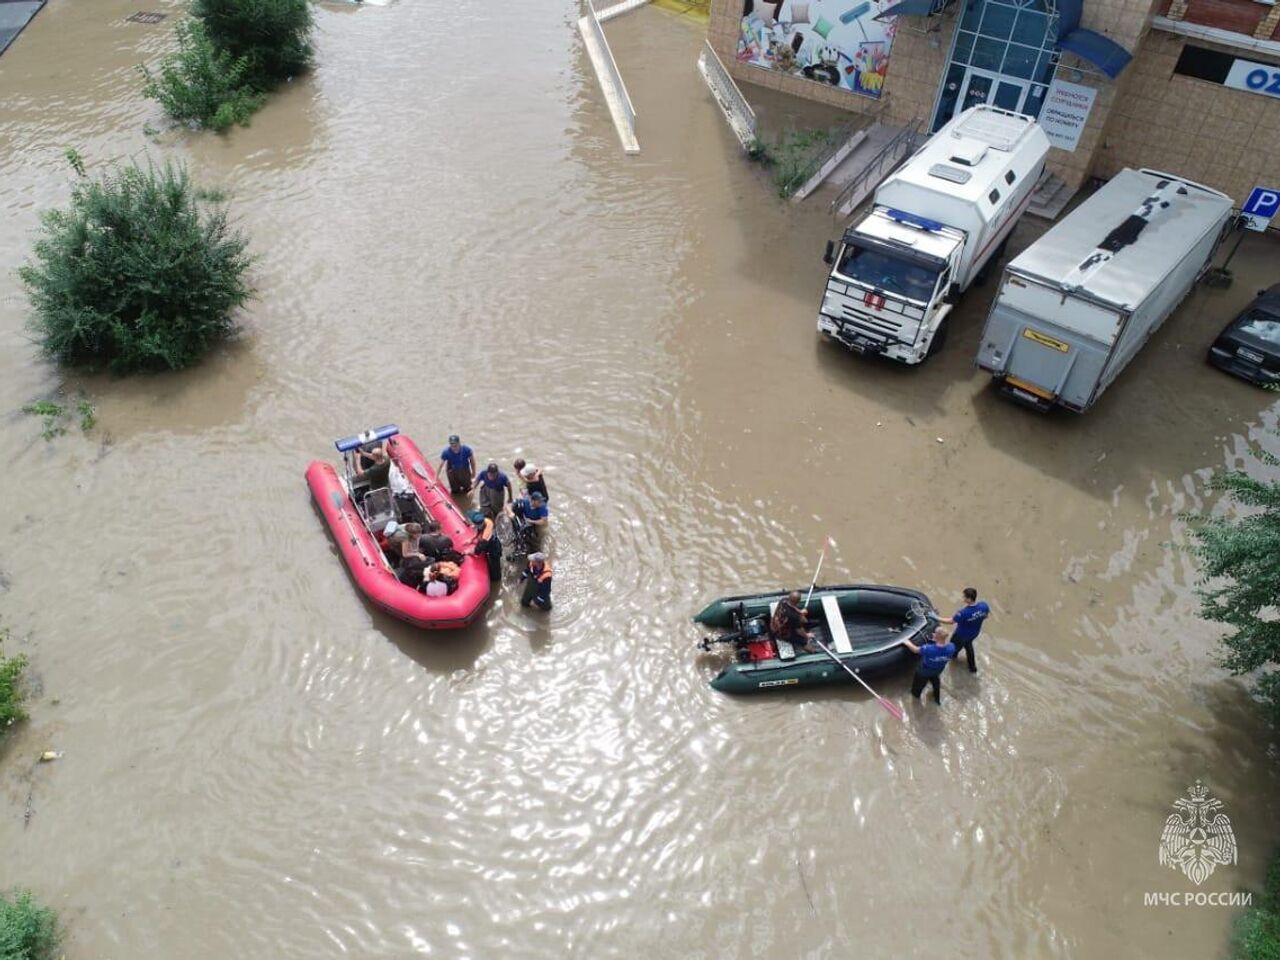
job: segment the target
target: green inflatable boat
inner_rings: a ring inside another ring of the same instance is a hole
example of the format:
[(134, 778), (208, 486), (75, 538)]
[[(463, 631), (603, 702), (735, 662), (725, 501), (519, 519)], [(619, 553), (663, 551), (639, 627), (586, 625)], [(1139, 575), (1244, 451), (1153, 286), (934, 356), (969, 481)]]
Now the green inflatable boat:
[[(922, 644), (938, 626), (937, 615), (926, 594), (906, 588), (875, 585), (817, 586), (808, 603), (808, 629), (856, 674), (868, 676), (897, 669), (917, 659), (902, 641)], [(693, 618), (695, 622), (724, 632), (703, 638), (698, 647), (709, 652), (715, 644), (731, 645), (736, 658), (711, 681), (712, 688), (725, 692), (740, 693), (854, 682), (825, 652), (805, 653), (769, 636), (769, 622), (774, 606), (787, 595), (787, 591), (717, 598)]]

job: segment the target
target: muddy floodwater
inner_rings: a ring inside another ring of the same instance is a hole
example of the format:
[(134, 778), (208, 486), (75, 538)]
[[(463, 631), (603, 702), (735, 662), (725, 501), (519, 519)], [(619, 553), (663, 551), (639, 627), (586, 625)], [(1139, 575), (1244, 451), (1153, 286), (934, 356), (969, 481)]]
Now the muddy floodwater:
[[(318, 6), (317, 67), (228, 136), (172, 131), (140, 93), (136, 65), (165, 50), (179, 7), (159, 26), (130, 23), (122, 0), (53, 0), (0, 60), (0, 616), (36, 674), (30, 722), (0, 747), (0, 886), (28, 885), (63, 914), (67, 958), (270, 958), (1217, 957), (1227, 949), (1231, 908), (1144, 906), (1146, 892), (1197, 890), (1156, 856), (1169, 806), (1199, 778), (1226, 804), (1240, 855), (1198, 889), (1233, 892), (1260, 884), (1280, 813), (1272, 743), (1242, 687), (1214, 666), (1217, 630), (1197, 619), (1184, 511), (1214, 507), (1203, 486), (1210, 469), (1246, 465), (1277, 419), (1269, 395), (1205, 366), (1203, 351), (1226, 319), (1274, 276), (1277, 246), (1249, 237), (1231, 291), (1198, 290), (1086, 417), (1039, 417), (995, 397), (971, 363), (991, 290), (970, 293), (939, 356), (918, 370), (861, 362), (816, 337), (823, 243), (838, 230), (823, 210), (781, 203), (740, 154), (695, 71), (701, 27), (653, 8), (607, 25), (639, 113), (640, 156), (623, 157), (565, 0)], [(139, 379), (61, 378), (23, 334), (26, 305), (13, 271), (29, 252), (39, 213), (69, 194), (63, 148), (76, 147), (93, 170), (127, 156), (184, 159), (199, 182), (224, 188), (258, 258), (243, 335), (192, 372)], [(510, 581), (474, 628), (424, 635), (376, 613), (356, 592), (302, 480), (308, 460), (332, 455), (333, 438), (390, 420), (430, 452), (456, 431), (484, 458), (544, 463), (552, 496), (556, 610), (542, 618), (520, 610)], [(880, 691), (908, 708), (901, 725), (857, 690), (733, 700), (706, 687), (717, 662), (697, 653), (690, 615), (715, 595), (806, 582), (825, 535), (838, 543), (822, 579), (914, 585), (949, 613), (970, 583), (993, 605), (976, 675), (948, 672), (942, 709), (909, 701), (907, 674), (882, 679)], [(21, 407), (62, 387), (94, 397), (99, 426), (47, 441)], [(1015, 250), (1044, 227), (1024, 223)]]

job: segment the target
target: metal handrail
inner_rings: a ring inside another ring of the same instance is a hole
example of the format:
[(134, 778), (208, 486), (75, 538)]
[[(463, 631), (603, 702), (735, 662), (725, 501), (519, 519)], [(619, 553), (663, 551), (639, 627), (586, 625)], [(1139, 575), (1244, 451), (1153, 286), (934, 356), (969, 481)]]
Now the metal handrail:
[(916, 117), (894, 135), (868, 163), (841, 191), (831, 202), (829, 209), (833, 214), (840, 210), (846, 201), (865, 185), (872, 176), (882, 173), (885, 164), (891, 156), (895, 159), (911, 150), (922, 123), (922, 118)]
[(756, 127), (756, 119), (754, 111), (743, 96), (709, 41), (704, 41), (703, 61), (708, 67), (708, 79), (714, 84), (716, 91), (746, 125), (751, 135), (755, 137)]

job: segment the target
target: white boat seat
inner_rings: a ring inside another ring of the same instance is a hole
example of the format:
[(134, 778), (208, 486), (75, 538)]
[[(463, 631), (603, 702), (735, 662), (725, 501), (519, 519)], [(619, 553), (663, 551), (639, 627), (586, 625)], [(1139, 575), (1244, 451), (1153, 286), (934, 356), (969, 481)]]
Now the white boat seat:
[[(788, 641), (779, 639), (775, 639), (775, 644), (778, 654), (778, 659), (784, 661), (792, 660), (796, 658), (796, 652), (794, 646)], [(778, 601), (773, 601), (770, 605), (770, 624), (771, 624), (778, 605)]]
[(836, 597), (832, 595), (823, 595), (821, 599), (829, 634), (832, 639), (835, 652), (842, 654), (851, 654), (853, 650), (844, 619)]

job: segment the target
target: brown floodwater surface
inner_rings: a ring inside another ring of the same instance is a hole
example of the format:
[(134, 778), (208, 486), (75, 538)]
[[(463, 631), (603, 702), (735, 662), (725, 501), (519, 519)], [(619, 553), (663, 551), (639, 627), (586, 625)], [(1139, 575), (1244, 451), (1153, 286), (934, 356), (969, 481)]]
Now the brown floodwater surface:
[[(1240, 854), (1201, 888), (1230, 891), (1259, 884), (1276, 835), (1273, 745), (1241, 686), (1214, 665), (1217, 630), (1197, 619), (1184, 511), (1213, 507), (1203, 481), (1212, 468), (1246, 465), (1277, 420), (1267, 395), (1204, 366), (1206, 344), (1263, 280), (1276, 248), (1252, 236), (1236, 258), (1243, 279), (1229, 292), (1199, 290), (1086, 418), (1036, 417), (993, 396), (971, 364), (990, 290), (971, 291), (941, 355), (917, 371), (861, 362), (816, 338), (823, 244), (837, 229), (821, 210), (784, 204), (739, 153), (695, 70), (700, 28), (659, 9), (642, 9), (607, 25), (639, 114), (640, 156), (622, 157), (567, 2), (317, 6), (317, 67), (226, 137), (171, 129), (140, 93), (136, 65), (164, 51), (179, 5), (160, 26), (126, 23), (127, 3), (52, 1), (0, 61), (0, 502), (0, 615), (38, 680), (29, 722), (0, 747), (0, 886), (27, 885), (63, 913), (69, 958), (382, 957), (1213, 957), (1225, 951), (1233, 910), (1143, 906), (1144, 892), (1196, 889), (1156, 861), (1165, 816), (1190, 783), (1202, 778), (1227, 806)], [(242, 336), (191, 372), (144, 378), (61, 377), (30, 345), (16, 269), (28, 254), (40, 212), (67, 198), (69, 145), (95, 170), (126, 157), (184, 160), (199, 183), (223, 188), (258, 257)], [(556, 610), (543, 618), (520, 611), (510, 579), (477, 626), (457, 634), (420, 634), (373, 611), (354, 589), (302, 480), (308, 460), (332, 455), (332, 438), (391, 420), (431, 453), (456, 431), (484, 458), (544, 463), (552, 496)], [(716, 595), (807, 581), (824, 535), (837, 540), (822, 579), (912, 584), (949, 612), (969, 582), (993, 605), (977, 676), (948, 672), (942, 709), (909, 701), (907, 675), (877, 684), (909, 714), (900, 725), (856, 689), (732, 700), (705, 686), (717, 662), (696, 653), (690, 615)], [(22, 406), (63, 386), (93, 396), (100, 425), (46, 442)], [(1043, 228), (1023, 224), (1015, 248)]]

